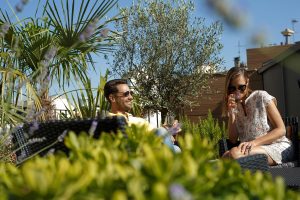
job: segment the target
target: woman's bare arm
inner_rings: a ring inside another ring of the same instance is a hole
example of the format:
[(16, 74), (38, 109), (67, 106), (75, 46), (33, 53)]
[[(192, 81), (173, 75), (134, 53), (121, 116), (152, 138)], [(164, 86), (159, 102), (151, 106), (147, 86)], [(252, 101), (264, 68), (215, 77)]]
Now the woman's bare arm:
[(230, 114), (228, 122), (228, 135), (230, 142), (235, 143), (237, 142), (238, 138), (238, 133), (236, 128), (235, 119), (235, 114)]
[(263, 136), (259, 137), (258, 138), (254, 140), (256, 146), (264, 145), (265, 144), (269, 144), (275, 141), (281, 137), (285, 135), (286, 132), (284, 123), (278, 110), (274, 102), (275, 101), (271, 101), (266, 108), (267, 110), (268, 120), (269, 118), (271, 125), (272, 123), (273, 128), (270, 132)]

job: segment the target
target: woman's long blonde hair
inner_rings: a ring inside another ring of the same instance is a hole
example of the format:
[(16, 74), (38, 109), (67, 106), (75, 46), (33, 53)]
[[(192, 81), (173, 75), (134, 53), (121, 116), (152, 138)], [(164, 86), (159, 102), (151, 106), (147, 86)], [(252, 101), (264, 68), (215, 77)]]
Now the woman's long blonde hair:
[(223, 108), (222, 117), (227, 116), (228, 110), (227, 108), (228, 98), (229, 93), (228, 90), (229, 85), (232, 80), (239, 76), (243, 76), (247, 82), (247, 89), (245, 90), (246, 92), (246, 97), (247, 97), (251, 94), (252, 90), (249, 87), (249, 77), (247, 72), (244, 68), (240, 67), (232, 67), (227, 73), (226, 77), (225, 86), (224, 95), (223, 104)]

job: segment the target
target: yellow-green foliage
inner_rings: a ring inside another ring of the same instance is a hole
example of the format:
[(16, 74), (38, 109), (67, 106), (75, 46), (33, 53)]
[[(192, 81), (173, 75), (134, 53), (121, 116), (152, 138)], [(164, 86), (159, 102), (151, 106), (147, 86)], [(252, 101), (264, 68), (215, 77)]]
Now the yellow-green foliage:
[(270, 175), (259, 172), (253, 174), (249, 172), (243, 173), (237, 163), (227, 160), (213, 160), (213, 146), (205, 139), (201, 139), (199, 135), (194, 135), (187, 133), (180, 140), (182, 154), (175, 154), (165, 146), (160, 138), (142, 128), (134, 126), (127, 130), (127, 137), (120, 134), (115, 135), (103, 134), (99, 140), (95, 140), (84, 134), (77, 136), (71, 132), (64, 142), (72, 150), (68, 158), (62, 154), (51, 155), (42, 158), (36, 157), (27, 161), (18, 167), (5, 163), (0, 163), (0, 199), (125, 199), (151, 199), (155, 200), (168, 199), (300, 199), (299, 194), (286, 190), (283, 182), (280, 178), (273, 181)]
[(209, 109), (207, 118), (199, 121), (198, 123), (193, 123), (191, 122), (187, 119), (183, 119), (183, 126), (182, 128), (184, 132), (189, 132), (193, 134), (194, 135), (199, 135), (201, 139), (207, 139), (211, 144), (214, 148), (215, 157), (218, 157), (218, 141), (223, 137), (226, 132), (224, 121), (222, 127), (220, 127), (219, 122), (215, 119), (214, 119), (210, 110)]

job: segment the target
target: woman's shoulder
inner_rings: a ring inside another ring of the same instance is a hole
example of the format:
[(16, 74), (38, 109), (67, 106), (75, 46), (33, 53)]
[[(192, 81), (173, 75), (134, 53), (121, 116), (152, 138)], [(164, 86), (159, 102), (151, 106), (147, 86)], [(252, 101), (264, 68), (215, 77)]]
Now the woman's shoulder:
[(257, 91), (253, 91), (248, 98), (247, 101), (256, 102), (258, 101), (263, 102), (264, 105), (267, 105), (271, 100), (275, 100), (276, 103), (276, 98), (268, 93), (267, 91), (263, 90), (255, 90)]
[(246, 101), (255, 101), (265, 99), (271, 99), (275, 97), (273, 97), (267, 92), (263, 90), (254, 90), (256, 91), (252, 91), (250, 95), (247, 97)]
[(250, 98), (250, 96), (255, 97), (260, 97), (271, 96), (267, 91), (263, 90), (256, 90), (252, 92), (249, 96)]

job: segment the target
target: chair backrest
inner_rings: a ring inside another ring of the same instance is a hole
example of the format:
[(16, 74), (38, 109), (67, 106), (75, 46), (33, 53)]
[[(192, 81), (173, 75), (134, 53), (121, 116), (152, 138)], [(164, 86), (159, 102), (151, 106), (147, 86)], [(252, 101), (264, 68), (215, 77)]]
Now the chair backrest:
[(299, 122), (298, 117), (286, 117), (284, 118), (283, 118), (286, 128), (286, 137), (291, 140), (292, 143), (294, 148), (294, 160), (297, 160), (299, 165), (300, 161), (299, 140), (299, 130), (298, 125), (299, 127)]
[[(65, 145), (63, 141), (58, 142), (58, 140), (64, 139), (63, 135), (70, 131), (72, 131), (78, 134), (82, 132), (88, 133), (92, 132), (94, 138), (98, 138), (102, 132), (115, 133), (119, 130), (125, 134), (126, 121), (124, 117), (118, 116), (114, 116), (101, 119), (67, 120), (58, 120), (52, 121), (42, 122), (37, 125), (33, 123), (26, 123), (21, 127), (17, 128), (13, 133), (13, 142), (15, 145), (17, 157), (17, 162), (21, 162), (32, 155), (37, 154), (42, 156), (48, 153), (50, 150), (55, 152), (59, 150), (68, 153), (69, 151)], [(31, 128), (37, 126), (33, 129)]]
[(29, 156), (31, 153), (29, 146), (27, 144), (27, 140), (24, 134), (24, 132), (23, 127), (15, 127), (12, 132), (13, 137), (12, 140), (14, 145), (14, 149), (16, 149), (17, 160), (20, 160), (20, 158), (24, 157), (24, 158)]

